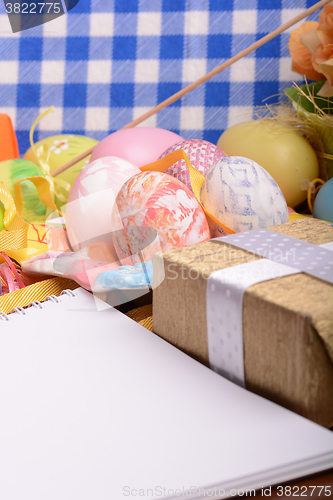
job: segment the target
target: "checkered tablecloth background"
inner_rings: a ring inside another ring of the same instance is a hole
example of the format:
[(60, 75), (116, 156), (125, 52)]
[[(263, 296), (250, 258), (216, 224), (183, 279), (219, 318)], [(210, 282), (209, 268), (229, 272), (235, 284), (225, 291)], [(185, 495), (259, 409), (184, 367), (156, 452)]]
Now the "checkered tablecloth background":
[[(230, 57), (315, 3), (315, 0), (81, 0), (72, 11), (48, 23), (17, 34), (12, 34), (3, 2), (0, 2), (0, 112), (11, 116), (17, 133), (21, 155), (29, 146), (28, 133), (32, 123), (39, 113), (53, 104), (56, 110), (40, 123), (35, 140), (61, 133), (77, 133), (100, 139), (125, 125), (174, 93), (214, 68)], [(291, 70), (291, 63), (287, 46), (289, 34), (284, 33), (145, 122), (145, 126), (157, 126), (171, 130), (187, 138), (201, 138), (215, 143), (224, 129), (233, 124), (252, 117), (254, 106), (262, 105), (267, 97), (276, 96), (267, 102), (276, 102), (283, 91), (293, 81), (302, 82), (302, 78)]]

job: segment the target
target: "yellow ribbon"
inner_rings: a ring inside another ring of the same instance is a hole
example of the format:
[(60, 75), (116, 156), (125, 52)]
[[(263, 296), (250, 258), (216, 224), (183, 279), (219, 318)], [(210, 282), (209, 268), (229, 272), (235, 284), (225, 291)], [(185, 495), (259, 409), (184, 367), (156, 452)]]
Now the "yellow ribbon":
[(16, 205), (13, 198), (2, 182), (0, 182), (0, 202), (4, 205), (5, 211), (3, 220), (5, 229), (0, 232), (0, 251), (18, 250), (27, 247), (27, 236), (29, 224), (20, 217), (23, 205), (20, 183), (26, 180), (30, 181), (37, 187), (39, 199), (48, 207), (54, 211), (56, 211), (62, 216), (62, 212), (58, 209), (53, 200), (50, 183), (46, 178), (39, 176), (34, 176), (18, 180), (15, 184), (15, 191)]
[(325, 184), (325, 183), (326, 182), (319, 178), (317, 178), (313, 180), (312, 181), (309, 185), (307, 193), (307, 200), (309, 209), (312, 215), (313, 215), (312, 194), (313, 195), (315, 191), (315, 184), (318, 183), (319, 183), (321, 187)]
[[(69, 192), (71, 188), (70, 184), (64, 180), (57, 177), (51, 176), (50, 168), (49, 163), (49, 148), (44, 144), (36, 147), (33, 141), (33, 135), (36, 127), (41, 120), (48, 114), (54, 111), (54, 106), (51, 106), (38, 116), (36, 120), (33, 123), (30, 130), (29, 136), (31, 147), (36, 158), (45, 175), (45, 179), (46, 178), (50, 185), (50, 193), (54, 201), (57, 197), (58, 204), (62, 205), (66, 203)], [(62, 188), (66, 193), (65, 197), (61, 190)]]
[(189, 172), (191, 185), (194, 194), (198, 202), (202, 208), (208, 220), (210, 219), (223, 229), (226, 233), (230, 234), (234, 234), (236, 232), (231, 229), (223, 224), (210, 213), (204, 207), (201, 203), (200, 198), (200, 191), (205, 179), (204, 175), (202, 174), (191, 165), (189, 160), (185, 152), (181, 148), (167, 155), (161, 159), (146, 165), (145, 165), (140, 168), (143, 171), (155, 171), (164, 172), (168, 168), (178, 161), (183, 159), (186, 163)]
[(75, 282), (64, 278), (56, 277), (35, 283), (10, 293), (5, 294), (0, 297), (0, 311), (6, 313), (10, 313), (14, 308), (19, 306), (24, 307), (36, 300), (43, 302), (46, 298), (46, 297), (52, 295), (59, 296), (62, 291), (68, 289), (73, 290), (80, 286)]
[(21, 179), (15, 182), (14, 186), (15, 190), (16, 208), (18, 213), (21, 214), (23, 207), (23, 203), (21, 191), (21, 182), (28, 180), (32, 182), (36, 187), (38, 191), (38, 196), (41, 202), (45, 204), (48, 207), (55, 211), (59, 211), (53, 199), (52, 192), (52, 185), (46, 177), (38, 176), (34, 176)]
[(11, 195), (4, 186), (2, 182), (0, 182), (0, 201), (4, 206), (5, 210), (4, 217), (4, 224), (5, 230), (0, 232), (0, 251), (5, 251), (13, 249), (19, 249), (27, 247), (27, 239), (28, 225), (19, 215), (13, 199)]

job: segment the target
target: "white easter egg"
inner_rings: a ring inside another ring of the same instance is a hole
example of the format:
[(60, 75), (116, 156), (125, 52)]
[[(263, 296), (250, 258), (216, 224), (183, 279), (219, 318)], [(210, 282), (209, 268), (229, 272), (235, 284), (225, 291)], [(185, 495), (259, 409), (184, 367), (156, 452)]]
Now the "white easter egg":
[(117, 194), (124, 183), (131, 177), (136, 174), (141, 172), (138, 167), (126, 160), (116, 157), (103, 157), (92, 162), (83, 169), (75, 180), (68, 197), (68, 202), (66, 208), (66, 224), (69, 241), (74, 251), (76, 251), (97, 240), (112, 243), (112, 233), (111, 216)]
[[(287, 222), (288, 218), (288, 210), (286, 202), (281, 190), (270, 174), (254, 161), (244, 157), (236, 156), (230, 156), (222, 159), (209, 168), (205, 175), (205, 180), (200, 193), (201, 202), (205, 209), (213, 215), (224, 225), (237, 232), (245, 231), (253, 229), (264, 228)], [(220, 236), (222, 232), (216, 225), (212, 237)]]

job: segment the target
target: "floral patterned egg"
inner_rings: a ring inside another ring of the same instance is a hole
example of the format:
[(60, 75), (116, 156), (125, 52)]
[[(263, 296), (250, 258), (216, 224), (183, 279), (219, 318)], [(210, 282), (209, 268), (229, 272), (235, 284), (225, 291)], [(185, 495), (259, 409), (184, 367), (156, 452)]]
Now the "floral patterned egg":
[[(167, 149), (160, 157), (160, 159), (172, 152), (181, 149), (183, 149), (188, 157), (191, 165), (204, 175), (210, 166), (226, 156), (224, 152), (216, 146), (208, 141), (196, 139), (188, 139), (190, 140), (185, 140), (174, 145)], [(164, 172), (175, 177), (185, 184), (192, 191), (188, 169), (184, 160), (179, 160)]]
[[(44, 155), (50, 167), (51, 172), (57, 169), (66, 163), (92, 147), (98, 144), (97, 140), (87, 137), (79, 135), (66, 135), (59, 135), (46, 138), (35, 143), (35, 149), (44, 146)], [(72, 185), (74, 181), (84, 166), (88, 164), (90, 157), (87, 157), (61, 173), (58, 177)], [(38, 163), (35, 155), (31, 147), (25, 154), (24, 158), (33, 162)]]
[[(125, 231), (119, 231), (115, 233), (114, 242), (116, 251), (121, 262), (130, 264), (128, 250), (130, 246), (133, 257), (132, 262), (150, 259), (153, 252), (157, 250), (167, 250), (172, 248), (185, 246), (207, 240), (210, 236), (209, 229), (205, 215), (194, 195), (183, 183), (171, 176), (160, 172), (145, 171), (132, 177), (124, 183), (116, 198), (116, 209), (112, 213), (113, 227), (125, 228)], [(152, 239), (148, 228), (153, 228), (156, 232), (158, 237), (154, 244), (150, 244)], [(141, 227), (141, 231), (136, 230)]]
[(140, 169), (126, 160), (115, 157), (105, 157), (94, 161), (85, 167), (78, 176), (75, 181), (69, 194), (68, 201), (66, 208), (66, 224), (69, 240), (72, 248), (76, 251), (87, 245), (93, 243), (93, 239), (108, 241), (112, 241), (112, 235), (111, 216), (115, 199), (119, 190), (125, 181), (135, 174), (139, 173)]
[[(224, 157), (206, 172), (205, 180), (200, 193), (201, 202), (205, 209), (222, 223), (234, 231), (238, 232), (267, 227), (284, 223), (289, 220), (287, 204), (280, 188), (268, 172), (255, 162), (247, 158), (236, 156)], [(216, 225), (215, 231), (211, 236), (221, 236), (221, 232)]]

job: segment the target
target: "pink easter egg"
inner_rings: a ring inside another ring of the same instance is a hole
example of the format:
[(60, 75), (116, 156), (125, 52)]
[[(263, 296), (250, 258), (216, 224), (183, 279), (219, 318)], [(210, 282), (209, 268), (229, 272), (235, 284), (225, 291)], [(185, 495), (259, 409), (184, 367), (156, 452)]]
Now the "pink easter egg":
[(66, 224), (69, 241), (73, 250), (77, 251), (84, 247), (97, 241), (112, 242), (112, 235), (111, 216), (116, 197), (122, 185), (132, 176), (140, 172), (139, 168), (126, 160), (115, 157), (105, 157), (88, 164), (80, 173), (76, 179), (70, 191), (66, 208)]
[[(170, 147), (161, 155), (159, 159), (176, 150), (183, 149), (188, 157), (191, 165), (204, 175), (211, 166), (218, 161), (227, 156), (225, 153), (216, 146), (208, 141), (196, 139), (190, 139), (188, 140), (184, 140)], [(179, 160), (164, 172), (178, 179), (182, 182), (192, 191), (188, 169), (184, 160)]]
[(91, 162), (101, 157), (108, 156), (116, 156), (127, 160), (139, 167), (155, 161), (166, 149), (184, 138), (175, 133), (164, 129), (151, 127), (135, 127), (117, 131), (111, 134), (101, 141), (93, 150), (90, 160)]
[[(182, 247), (210, 239), (209, 227), (204, 212), (192, 192), (178, 180), (164, 173), (150, 171), (146, 171), (134, 176), (123, 184), (116, 198), (117, 211), (112, 212), (113, 226), (127, 230), (127, 240), (123, 235), (126, 231), (115, 233), (114, 243), (119, 259), (127, 263), (126, 258), (128, 254), (128, 242), (130, 242), (134, 262), (140, 260), (138, 256), (141, 248), (145, 247), (143, 241), (146, 236), (144, 229), (153, 228), (158, 236), (158, 244), (150, 245), (149, 250), (142, 254), (144, 260), (148, 260), (153, 252), (159, 250), (166, 250), (177, 247)], [(142, 237), (139, 231), (133, 231), (132, 228), (142, 228)]]

